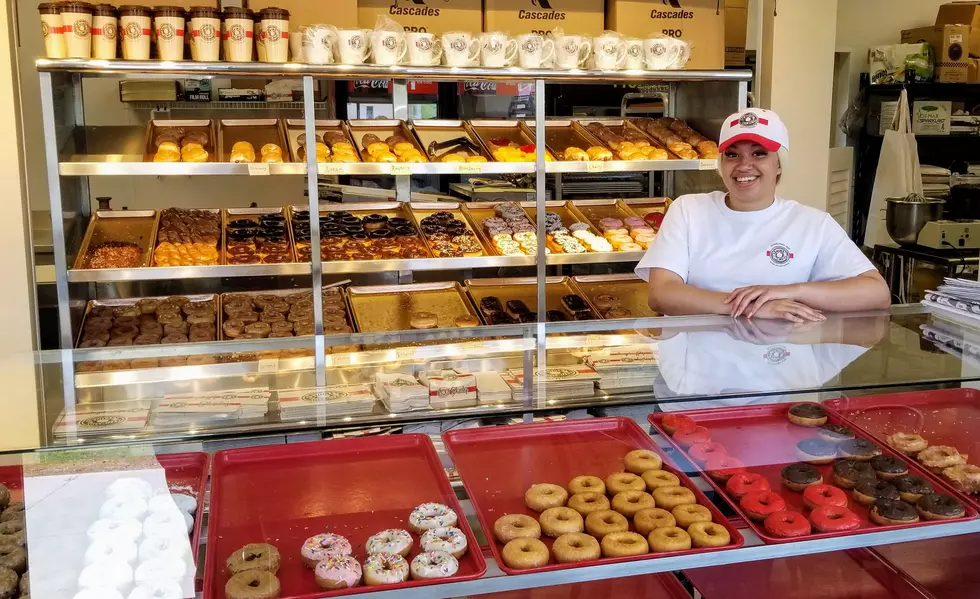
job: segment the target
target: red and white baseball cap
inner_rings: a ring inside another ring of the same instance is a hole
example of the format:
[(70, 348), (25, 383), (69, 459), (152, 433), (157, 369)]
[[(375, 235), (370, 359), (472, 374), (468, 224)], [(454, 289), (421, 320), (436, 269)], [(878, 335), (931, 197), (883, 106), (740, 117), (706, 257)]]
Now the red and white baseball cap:
[(734, 114), (726, 119), (721, 130), (719, 142), (719, 150), (723, 151), (734, 143), (742, 141), (752, 141), (759, 144), (771, 152), (776, 152), (782, 149), (789, 150), (789, 136), (787, 128), (776, 113), (772, 111), (758, 108), (750, 108)]

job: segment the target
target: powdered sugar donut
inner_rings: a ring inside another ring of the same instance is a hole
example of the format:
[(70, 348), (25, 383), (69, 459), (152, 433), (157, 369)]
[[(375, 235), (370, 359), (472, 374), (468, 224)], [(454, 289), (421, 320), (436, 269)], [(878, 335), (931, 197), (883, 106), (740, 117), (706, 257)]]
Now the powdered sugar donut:
[(88, 565), (101, 561), (110, 560), (117, 560), (125, 562), (131, 565), (134, 564), (137, 558), (137, 547), (135, 543), (127, 539), (122, 539), (104, 538), (92, 542), (86, 551), (84, 556), (85, 564)]
[(138, 585), (129, 595), (127, 599), (183, 599), (183, 592), (180, 585), (176, 582), (168, 581), (156, 581)]
[(316, 565), (314, 571), (317, 584), (322, 588), (332, 590), (356, 587), (360, 584), (362, 576), (362, 568), (356, 559), (348, 555), (333, 554), (326, 557)]
[(95, 588), (108, 587), (121, 592), (127, 590), (133, 580), (133, 568), (123, 560), (103, 560), (86, 566), (79, 575), (78, 583), (81, 588)]
[(193, 518), (188, 514), (179, 510), (169, 510), (167, 511), (151, 513), (145, 520), (143, 524), (143, 528), (147, 536), (177, 536), (189, 534), (193, 528)]
[(467, 547), (467, 541), (466, 537), (460, 529), (453, 527), (444, 527), (431, 529), (425, 532), (421, 537), (420, 546), (424, 552), (435, 551), (441, 551), (449, 554), (457, 559), (466, 553)]
[(387, 529), (376, 534), (370, 537), (367, 542), (365, 548), (369, 555), (389, 553), (403, 556), (407, 556), (410, 552), (414, 544), (413, 538), (407, 531), (400, 529)]
[(147, 502), (140, 498), (121, 495), (116, 495), (108, 498), (101, 507), (99, 514), (101, 518), (132, 519), (142, 519), (146, 514), (148, 509)]
[(183, 512), (193, 515), (197, 508), (197, 500), (193, 497), (189, 495), (181, 493), (164, 493), (151, 498), (149, 502), (149, 510), (153, 512), (158, 512), (176, 509)]
[(154, 493), (152, 485), (143, 479), (131, 477), (127, 477), (118, 479), (109, 485), (105, 494), (110, 497), (123, 497), (138, 498), (146, 501), (150, 499)]
[(107, 587), (95, 587), (91, 588), (84, 588), (74, 595), (73, 599), (123, 599), (123, 595), (115, 589)]
[(363, 567), (364, 582), (370, 586), (404, 582), (409, 577), (409, 564), (401, 555), (389, 553), (377, 553), (369, 556), (365, 561)]
[(138, 553), (140, 561), (145, 561), (157, 558), (166, 558), (183, 559), (186, 555), (190, 553), (190, 543), (186, 536), (178, 535), (166, 535), (162, 536), (148, 536), (139, 544)]
[(91, 541), (120, 539), (134, 542), (139, 538), (143, 531), (143, 527), (141, 523), (134, 519), (123, 519), (105, 518), (96, 521), (88, 528), (87, 533), (88, 537)]
[(183, 559), (177, 558), (159, 557), (161, 558), (154, 558), (141, 562), (135, 571), (135, 580), (138, 585), (158, 581), (179, 581), (183, 579), (187, 570), (187, 564)]
[(349, 556), (352, 552), (352, 548), (350, 543), (345, 537), (330, 533), (323, 533), (314, 536), (306, 540), (301, 549), (301, 556), (305, 565), (310, 568), (315, 568), (318, 563), (330, 556)]
[(456, 573), (459, 565), (457, 559), (448, 553), (440, 551), (429, 551), (418, 554), (412, 561), (411, 566), (411, 575), (413, 579), (418, 580), (449, 577)]
[(409, 517), (410, 530), (418, 534), (422, 534), (427, 530), (435, 528), (453, 527), (456, 526), (458, 520), (455, 511), (445, 505), (437, 503), (425, 503), (415, 508), (411, 513)]

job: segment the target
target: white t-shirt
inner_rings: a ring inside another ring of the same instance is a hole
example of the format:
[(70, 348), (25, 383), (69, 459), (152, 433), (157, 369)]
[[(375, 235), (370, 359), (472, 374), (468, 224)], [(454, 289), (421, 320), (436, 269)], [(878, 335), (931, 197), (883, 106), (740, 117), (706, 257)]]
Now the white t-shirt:
[(777, 197), (772, 205), (764, 210), (747, 212), (732, 211), (725, 203), (725, 191), (681, 196), (670, 207), (655, 240), (635, 269), (637, 276), (648, 281), (650, 268), (663, 268), (678, 274), (687, 284), (710, 291), (729, 292), (739, 287), (754, 285), (778, 285), (808, 282), (836, 281), (876, 269), (828, 213)]

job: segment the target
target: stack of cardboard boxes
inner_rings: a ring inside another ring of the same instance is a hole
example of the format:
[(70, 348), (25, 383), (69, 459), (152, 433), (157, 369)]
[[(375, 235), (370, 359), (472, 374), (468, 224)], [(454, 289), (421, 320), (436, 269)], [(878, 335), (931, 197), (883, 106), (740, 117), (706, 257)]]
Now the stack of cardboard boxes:
[(962, 1), (943, 4), (939, 9), (935, 26), (905, 30), (902, 31), (902, 43), (913, 43), (926, 42), (932, 46), (936, 55), (936, 66), (935, 77), (936, 81), (948, 83), (980, 83), (980, 1)]

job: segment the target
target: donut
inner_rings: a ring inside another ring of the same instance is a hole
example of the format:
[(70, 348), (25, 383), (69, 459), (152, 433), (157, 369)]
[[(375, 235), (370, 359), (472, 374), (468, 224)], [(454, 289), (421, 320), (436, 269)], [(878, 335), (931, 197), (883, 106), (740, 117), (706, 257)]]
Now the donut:
[(134, 572), (134, 577), (136, 584), (141, 584), (158, 580), (180, 580), (186, 575), (187, 565), (183, 558), (162, 557), (158, 557), (141, 562)]
[(148, 507), (150, 511), (159, 511), (175, 507), (181, 511), (194, 514), (197, 508), (197, 499), (190, 495), (183, 493), (178, 493), (166, 493), (154, 496), (148, 503)]
[(812, 510), (818, 507), (829, 505), (840, 507), (846, 507), (848, 503), (847, 496), (842, 490), (830, 485), (823, 484), (809, 485), (803, 492), (803, 500), (806, 507)]
[(961, 518), (965, 515), (965, 508), (958, 500), (950, 496), (936, 493), (930, 493), (922, 496), (917, 502), (915, 506), (918, 514), (927, 520), (941, 520)]
[(541, 513), (539, 520), (542, 532), (547, 536), (555, 538), (567, 533), (576, 533), (584, 531), (584, 523), (582, 515), (575, 510), (567, 507), (555, 507), (548, 509)]
[(644, 491), (623, 491), (615, 495), (611, 502), (612, 509), (622, 514), (628, 518), (633, 518), (640, 510), (656, 507), (654, 498), (648, 493)]
[[(360, 563), (352, 556), (339, 553), (331, 553), (325, 555), (323, 559), (313, 565), (316, 583), (319, 587), (328, 590), (351, 588), (358, 586), (361, 582), (363, 573)], [(304, 555), (304, 563), (307, 560)]]
[(675, 474), (662, 470), (657, 470), (655, 471), (648, 471), (643, 473), (642, 478), (646, 490), (651, 493), (658, 488), (680, 486), (680, 479)]
[(787, 415), (790, 422), (799, 426), (812, 427), (819, 427), (827, 423), (827, 413), (819, 404), (811, 402), (804, 402), (795, 404), (789, 408)]
[(558, 563), (568, 563), (595, 560), (601, 557), (601, 548), (599, 542), (593, 537), (589, 535), (581, 533), (569, 533), (561, 536), (555, 541), (552, 547), (552, 553)]
[(709, 509), (703, 506), (696, 504), (683, 504), (675, 507), (670, 511), (675, 520), (677, 526), (686, 530), (693, 524), (697, 522), (712, 522), (712, 515)]
[(364, 583), (369, 586), (400, 583), (408, 579), (410, 571), (409, 565), (405, 558), (399, 554), (385, 553), (370, 554), (364, 562), (362, 569)]
[(538, 539), (541, 534), (541, 529), (538, 521), (531, 517), (523, 514), (512, 514), (499, 517), (494, 524), (494, 534), (498, 541), (505, 544), (515, 539), (524, 538), (531, 538)]
[(814, 484), (819, 484), (823, 482), (823, 478), (819, 471), (814, 466), (807, 464), (800, 464), (799, 463), (789, 465), (783, 468), (781, 473), (783, 484), (790, 489), (801, 493), (808, 486)]
[(624, 464), (628, 472), (639, 475), (649, 470), (660, 470), (662, 467), (662, 458), (654, 452), (649, 450), (640, 449), (629, 452), (624, 458)]
[(928, 441), (918, 434), (904, 433), (900, 432), (891, 435), (886, 438), (886, 443), (892, 448), (906, 456), (915, 457), (921, 452), (929, 447)]
[(874, 457), (870, 460), (870, 464), (878, 477), (884, 480), (889, 481), (901, 476), (908, 474), (908, 468), (905, 462), (892, 456), (886, 455), (879, 455)]
[(662, 508), (647, 508), (637, 513), (634, 517), (633, 523), (638, 533), (648, 536), (655, 529), (660, 528), (673, 527), (677, 525), (676, 520), (672, 513)]
[[(133, 580), (133, 568), (124, 562), (112, 561), (102, 561), (86, 566), (79, 575), (78, 581), (79, 587), (92, 588), (104, 587), (121, 591), (129, 588)], [(24, 556), (25, 566), (17, 573), (22, 573), (26, 567), (26, 556)], [(2, 567), (18, 572), (14, 569), (4, 565)], [(1, 555), (4, 548), (0, 548)]]
[(822, 439), (835, 444), (855, 438), (854, 431), (849, 427), (843, 425), (827, 424), (823, 424), (817, 431), (817, 435)]
[(141, 584), (135, 587), (128, 596), (127, 599), (183, 599), (183, 593), (180, 584), (174, 581), (168, 580), (158, 580)]
[(804, 536), (810, 534), (812, 530), (810, 522), (801, 514), (797, 512), (787, 510), (774, 512), (770, 514), (765, 518), (764, 527), (769, 534), (776, 537), (789, 538)]
[(547, 546), (538, 539), (528, 538), (520, 538), (509, 541), (504, 547), (501, 556), (506, 566), (513, 569), (524, 569), (542, 567), (548, 564), (550, 557)]
[(542, 512), (552, 507), (564, 507), (568, 499), (568, 492), (559, 485), (546, 483), (534, 484), (525, 492), (525, 502), (528, 507), (535, 511)]
[(745, 494), (755, 491), (770, 491), (771, 487), (768, 480), (758, 473), (746, 472), (734, 474), (726, 483), (725, 487), (727, 492), (736, 499), (741, 499)]
[(933, 487), (924, 479), (914, 475), (903, 475), (889, 481), (899, 492), (901, 500), (914, 505), (923, 495), (933, 493)]
[(138, 551), (139, 559), (142, 561), (160, 557), (183, 558), (190, 553), (190, 544), (189, 540), (180, 536), (152, 536), (144, 538), (139, 545)]
[[(0, 567), (12, 570), (19, 574), (23, 574), (27, 569), (27, 555), (23, 547), (17, 545), (10, 544), (6, 545), (0, 545)], [(124, 565), (129, 566), (124, 562), (119, 562)]]
[(115, 496), (108, 498), (101, 507), (99, 513), (100, 518), (128, 519), (130, 518), (140, 520), (145, 516), (148, 510), (148, 506), (146, 501), (137, 497)]
[[(18, 596), (18, 574), (10, 569), (0, 568), (0, 596), (4, 599), (12, 599)], [(116, 591), (107, 588), (105, 594), (99, 594), (83, 589), (82, 593), (90, 593), (86, 599), (101, 599), (115, 593), (114, 599), (121, 599), (122, 596)], [(21, 593), (21, 597), (25, 596)]]
[(457, 559), (463, 556), (466, 552), (468, 543), (465, 535), (460, 529), (453, 527), (446, 527), (427, 530), (422, 536), (420, 542), (420, 546), (423, 552), (436, 551), (445, 552)]
[(960, 454), (955, 448), (948, 446), (931, 446), (919, 452), (917, 458), (923, 465), (936, 474), (941, 474), (944, 469), (954, 466), (966, 464), (968, 456)]
[(680, 551), (691, 549), (692, 544), (692, 540), (688, 532), (681, 528), (673, 526), (654, 529), (648, 536), (648, 540), (651, 550), (657, 553)]
[(148, 536), (156, 536), (177, 535), (180, 530), (185, 536), (192, 531), (194, 522), (192, 517), (187, 513), (176, 510), (162, 512), (153, 512), (143, 521), (143, 531)]
[(705, 443), (711, 441), (711, 435), (709, 430), (703, 426), (695, 425), (693, 426), (687, 426), (677, 429), (672, 435), (672, 439), (678, 443), (684, 450), (697, 443)]
[(434, 313), (428, 312), (421, 311), (412, 313), (410, 320), (410, 325), (412, 329), (427, 329), (436, 328), (438, 325), (438, 318)]
[[(643, 491), (647, 488), (643, 478), (631, 473), (614, 473), (606, 478), (605, 483), (607, 493), (614, 496), (619, 493), (626, 491)], [(662, 472), (656, 470), (646, 472)]]
[(606, 510), (610, 509), (610, 503), (605, 495), (595, 492), (586, 492), (576, 494), (571, 496), (568, 502), (568, 507), (574, 509), (584, 517), (595, 511)]
[(352, 552), (352, 548), (350, 542), (344, 537), (339, 535), (328, 533), (322, 533), (306, 539), (301, 548), (301, 558), (306, 567), (311, 569), (315, 568), (318, 563), (330, 556), (349, 556)]
[(825, 505), (814, 508), (810, 514), (810, 519), (817, 531), (822, 532), (840, 532), (857, 528), (861, 525), (861, 521), (858, 516), (845, 507), (834, 505)]
[(30, 595), (30, 574), (31, 573), (27, 572), (20, 577), (20, 581), (18, 587), (18, 589), (22, 598)]
[(91, 543), (87, 549), (84, 556), (84, 562), (86, 566), (96, 562), (109, 560), (112, 561), (122, 561), (131, 565), (135, 564), (138, 556), (138, 550), (136, 544), (128, 539), (101, 539)]
[(25, 517), (25, 504), (22, 502), (12, 502), (0, 514), (0, 522), (5, 522), (16, 519), (23, 520)]
[(148, 482), (142, 479), (133, 477), (124, 477), (114, 481), (107, 487), (106, 492), (107, 497), (117, 497), (119, 496), (137, 498), (147, 501), (155, 494), (152, 485)]
[(852, 439), (841, 443), (838, 447), (839, 454), (843, 457), (863, 461), (870, 461), (873, 457), (881, 454), (881, 449), (873, 443), (864, 439)]
[(692, 504), (697, 503), (695, 495), (689, 488), (679, 486), (673, 487), (661, 487), (654, 490), (653, 496), (656, 506), (664, 509), (671, 510), (679, 505)]
[(742, 509), (749, 518), (756, 521), (764, 521), (770, 514), (785, 510), (786, 506), (785, 502), (781, 496), (771, 491), (754, 491), (746, 494), (740, 499), (739, 504)]
[(833, 480), (836, 485), (844, 489), (853, 489), (857, 482), (864, 479), (872, 479), (876, 478), (875, 473), (869, 462), (851, 459), (845, 459), (837, 462), (833, 467)]
[(568, 485), (568, 492), (572, 494), (579, 494), (592, 492), (602, 494), (606, 492), (605, 484), (601, 478), (595, 476), (583, 475), (573, 478)]
[(420, 580), (442, 578), (449, 577), (455, 575), (458, 570), (459, 566), (458, 560), (450, 554), (443, 551), (425, 551), (415, 556), (410, 565), (410, 572), (412, 580)]
[(641, 535), (634, 532), (625, 531), (623, 532), (612, 532), (602, 537), (600, 543), (603, 556), (612, 558), (617, 557), (632, 556), (645, 554), (649, 552), (649, 545), (647, 539)]
[(687, 531), (695, 548), (713, 548), (726, 546), (730, 544), (731, 540), (730, 534), (724, 526), (714, 523), (710, 521), (699, 521), (691, 524)]
[(234, 575), (244, 571), (257, 570), (267, 571), (274, 574), (278, 571), (281, 561), (277, 548), (269, 544), (261, 543), (250, 543), (235, 551), (226, 561), (226, 568), (229, 574)]
[(706, 442), (692, 445), (688, 450), (688, 454), (691, 458), (700, 463), (705, 463), (708, 459), (717, 455), (727, 455), (727, 451), (724, 446), (719, 443), (713, 442)]
[(667, 414), (661, 420), (661, 425), (667, 434), (673, 436), (677, 429), (689, 426), (695, 426), (696, 424), (694, 420), (690, 417), (682, 414)]
[(629, 523), (625, 517), (619, 513), (611, 510), (605, 510), (589, 514), (585, 519), (585, 530), (591, 535), (601, 541), (604, 536), (611, 533), (628, 531), (629, 527)]
[(820, 465), (832, 463), (836, 457), (837, 453), (837, 445), (829, 441), (819, 438), (815, 438), (804, 439), (797, 443), (797, 453), (800, 460), (811, 464)]
[(426, 503), (416, 507), (409, 515), (409, 529), (417, 534), (421, 534), (427, 530), (434, 528), (452, 527), (457, 525), (458, 519), (456, 512), (447, 506), (439, 503)]
[(227, 582), (225, 586), (225, 595), (227, 599), (273, 599), (280, 596), (280, 583), (278, 579), (273, 573), (262, 570), (246, 570), (233, 575)]
[(969, 464), (963, 464), (946, 468), (942, 472), (942, 476), (956, 489), (964, 493), (972, 494), (980, 492), (980, 467)]
[(919, 520), (919, 514), (916, 508), (900, 500), (882, 499), (877, 499), (871, 505), (869, 512), (869, 519), (876, 524), (884, 526), (908, 524), (918, 522)]
[(414, 545), (414, 541), (411, 535), (407, 531), (400, 529), (386, 529), (368, 538), (364, 548), (369, 555), (380, 554), (395, 554), (403, 557), (407, 557), (411, 551)]
[(900, 500), (900, 495), (897, 489), (892, 485), (884, 481), (873, 479), (863, 479), (856, 484), (852, 492), (855, 499), (860, 503), (864, 505), (871, 505), (876, 499)]
[(743, 463), (739, 460), (733, 457), (726, 455), (715, 455), (708, 459), (705, 465), (706, 472), (711, 478), (720, 483), (726, 483), (734, 474), (744, 473), (746, 469)]
[(143, 531), (142, 525), (139, 521), (132, 519), (100, 519), (93, 523), (87, 530), (87, 535), (90, 541), (94, 542), (98, 540), (107, 538), (114, 539), (125, 539), (130, 541), (134, 541), (139, 538)]

